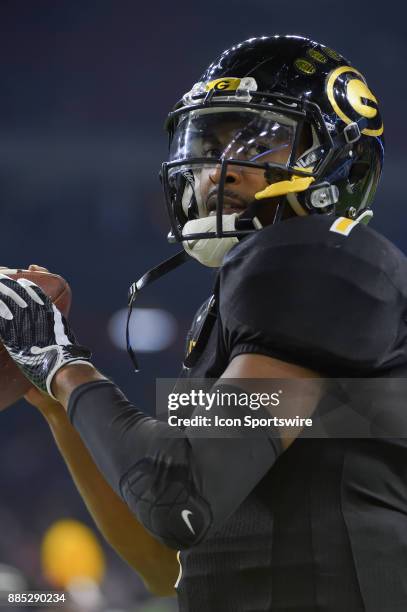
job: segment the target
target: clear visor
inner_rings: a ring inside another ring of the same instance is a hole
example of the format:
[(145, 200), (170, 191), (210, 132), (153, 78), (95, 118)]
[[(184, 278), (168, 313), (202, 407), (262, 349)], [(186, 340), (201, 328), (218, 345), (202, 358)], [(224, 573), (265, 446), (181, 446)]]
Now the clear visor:
[(181, 116), (174, 134), (170, 151), (169, 162), (193, 159), (222, 160), (229, 159), (255, 163), (260, 165), (269, 164), (288, 165), (291, 160), (291, 155), (298, 123), (294, 120), (267, 110), (261, 111), (253, 109), (231, 108), (213, 108), (191, 111)]

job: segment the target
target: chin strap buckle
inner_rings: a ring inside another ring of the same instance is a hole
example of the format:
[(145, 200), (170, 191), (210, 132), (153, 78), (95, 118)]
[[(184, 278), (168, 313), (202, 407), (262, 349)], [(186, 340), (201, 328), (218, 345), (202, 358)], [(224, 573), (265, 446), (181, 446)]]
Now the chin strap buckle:
[(327, 207), (332, 206), (338, 202), (339, 198), (339, 190), (337, 186), (327, 182), (325, 183), (321, 183), (310, 188), (309, 202), (312, 207), (318, 209), (322, 209)]
[(344, 128), (343, 133), (345, 139), (348, 144), (352, 144), (356, 142), (360, 139), (361, 135), (361, 132), (358, 123), (354, 122), (352, 122)]

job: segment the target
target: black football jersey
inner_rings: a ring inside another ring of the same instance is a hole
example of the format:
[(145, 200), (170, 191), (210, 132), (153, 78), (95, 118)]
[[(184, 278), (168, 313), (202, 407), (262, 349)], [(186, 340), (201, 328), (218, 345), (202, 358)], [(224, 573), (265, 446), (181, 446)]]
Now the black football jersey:
[[(399, 612), (407, 610), (407, 439), (305, 439), (300, 436), (280, 458), (217, 534), (195, 548), (180, 553), (182, 572), (177, 587), (181, 612), (360, 612)], [(198, 311), (187, 339), (187, 352), (181, 377), (218, 378), (236, 354), (259, 353), (308, 367), (327, 377), (407, 377), (407, 264), (405, 256), (385, 238), (367, 226), (338, 221), (324, 215), (291, 219), (266, 228), (242, 241), (230, 252), (218, 274), (214, 295)]]

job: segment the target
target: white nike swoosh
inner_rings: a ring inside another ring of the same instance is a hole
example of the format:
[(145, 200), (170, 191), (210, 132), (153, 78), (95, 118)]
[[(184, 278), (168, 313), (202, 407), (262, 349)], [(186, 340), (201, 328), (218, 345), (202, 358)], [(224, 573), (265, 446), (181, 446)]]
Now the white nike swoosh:
[(189, 529), (192, 533), (194, 535), (196, 535), (194, 530), (189, 519), (189, 515), (190, 515), (194, 514), (190, 511), (186, 509), (181, 512), (181, 515), (184, 521)]

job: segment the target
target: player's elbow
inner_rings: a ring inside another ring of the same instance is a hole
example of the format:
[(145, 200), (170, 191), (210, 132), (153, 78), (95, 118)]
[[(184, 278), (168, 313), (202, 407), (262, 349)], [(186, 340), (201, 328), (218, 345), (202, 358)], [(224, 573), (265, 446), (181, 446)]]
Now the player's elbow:
[(183, 469), (168, 470), (165, 474), (159, 474), (143, 465), (132, 471), (122, 483), (121, 490), (123, 497), (130, 509), (149, 532), (168, 547), (175, 550), (184, 550), (197, 545), (205, 539), (212, 525), (212, 513), (208, 502), (200, 495), (194, 483), (190, 480), (188, 472)]
[(130, 508), (136, 515), (138, 519), (151, 534), (168, 547), (176, 551), (192, 548), (204, 540), (212, 523), (209, 508), (202, 508), (202, 501), (189, 498), (187, 503), (174, 503), (171, 508), (161, 501), (156, 504), (146, 501), (137, 501), (127, 496), (126, 500)]

